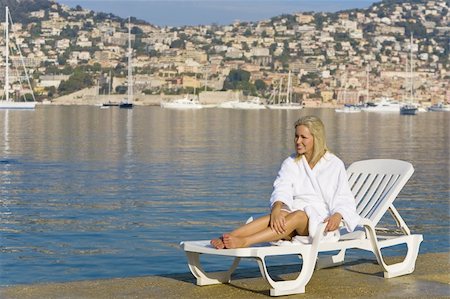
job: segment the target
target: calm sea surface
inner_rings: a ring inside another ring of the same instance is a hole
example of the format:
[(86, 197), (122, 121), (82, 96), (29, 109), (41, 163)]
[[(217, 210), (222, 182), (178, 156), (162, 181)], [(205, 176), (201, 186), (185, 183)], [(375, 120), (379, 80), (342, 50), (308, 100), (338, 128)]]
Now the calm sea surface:
[[(200, 111), (179, 111), (163, 110), (158, 107), (137, 107), (132, 110), (102, 109), (95, 107), (49, 107), (39, 107), (34, 111), (0, 111), (0, 268), (0, 285), (124, 277), (187, 272), (186, 258), (177, 245), (183, 240), (210, 239), (239, 225), (249, 217), (267, 213), (272, 184), (282, 160), (293, 151), (293, 124), (299, 116), (313, 114), (322, 118), (326, 126), (329, 146), (347, 165), (357, 160), (373, 158), (392, 158), (410, 161), (415, 167), (415, 173), (396, 201), (397, 207), (412, 232), (424, 234), (421, 252), (448, 252), (450, 248), (449, 183), (450, 113), (423, 113), (416, 116), (371, 113), (339, 114), (330, 109), (304, 109), (300, 111), (246, 111), (219, 109), (204, 109)], [(220, 262), (211, 262), (212, 268), (221, 266)]]

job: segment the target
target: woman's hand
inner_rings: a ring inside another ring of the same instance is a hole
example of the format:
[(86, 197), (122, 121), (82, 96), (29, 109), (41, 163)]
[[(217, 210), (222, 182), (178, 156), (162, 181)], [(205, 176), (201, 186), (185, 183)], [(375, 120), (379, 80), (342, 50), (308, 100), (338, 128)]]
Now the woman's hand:
[(339, 228), (339, 226), (342, 220), (342, 216), (340, 213), (336, 213), (328, 217), (323, 221), (326, 222), (327, 222), (326, 229), (325, 227), (325, 232), (328, 232), (333, 231)]
[(270, 215), (270, 228), (278, 234), (284, 234), (286, 231), (286, 227), (285, 218), (282, 212), (281, 211), (281, 204), (277, 204), (280, 202), (277, 202), (272, 209), (272, 211)]

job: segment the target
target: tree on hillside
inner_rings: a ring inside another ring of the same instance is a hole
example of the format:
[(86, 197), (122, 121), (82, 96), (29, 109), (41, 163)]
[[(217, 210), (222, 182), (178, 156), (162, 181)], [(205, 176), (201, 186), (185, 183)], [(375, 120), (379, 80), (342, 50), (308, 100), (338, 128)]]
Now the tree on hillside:
[(83, 69), (79, 68), (77, 68), (67, 81), (62, 81), (59, 87), (58, 88), (58, 92), (62, 95), (68, 94), (73, 92), (78, 91), (87, 87), (93, 86), (94, 82), (91, 74), (90, 74)]
[(184, 49), (185, 47), (185, 41), (181, 39), (179, 39), (172, 41), (172, 42), (170, 46), (170, 48), (175, 48)]
[(224, 83), (224, 89), (227, 90), (242, 90), (246, 95), (251, 94), (255, 94), (256, 92), (255, 86), (253, 84), (249, 82), (250, 78), (250, 72), (242, 70), (231, 70)]
[(266, 90), (267, 86), (265, 82), (263, 80), (259, 79), (258, 79), (256, 80), (255, 81), (255, 86), (256, 90), (261, 91), (262, 91)]

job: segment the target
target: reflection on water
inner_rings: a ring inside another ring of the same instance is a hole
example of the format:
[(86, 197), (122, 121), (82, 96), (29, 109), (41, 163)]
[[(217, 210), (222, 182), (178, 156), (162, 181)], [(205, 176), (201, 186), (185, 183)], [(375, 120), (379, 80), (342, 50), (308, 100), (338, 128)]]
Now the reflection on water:
[(0, 217), (0, 285), (11, 284), (146, 275), (188, 271), (184, 254), (178, 247), (179, 241), (189, 239), (208, 239), (231, 229), (249, 217), (267, 213), (272, 184), (281, 162), (293, 149), (293, 122), (301, 115), (314, 114), (322, 118), (326, 124), (329, 146), (347, 165), (357, 160), (373, 158), (395, 158), (413, 162), (416, 171), (396, 202), (398, 209), (413, 232), (425, 234), (421, 252), (449, 251), (449, 133), (450, 113), (425, 113), (410, 117), (393, 114), (361, 113), (352, 115), (336, 114), (330, 109), (306, 109), (299, 111), (248, 111), (209, 109), (198, 111), (163, 110), (157, 107), (137, 107), (133, 110), (103, 109), (92, 107), (40, 107), (33, 112), (15, 111), (0, 111), (0, 120), (4, 127), (0, 131)]

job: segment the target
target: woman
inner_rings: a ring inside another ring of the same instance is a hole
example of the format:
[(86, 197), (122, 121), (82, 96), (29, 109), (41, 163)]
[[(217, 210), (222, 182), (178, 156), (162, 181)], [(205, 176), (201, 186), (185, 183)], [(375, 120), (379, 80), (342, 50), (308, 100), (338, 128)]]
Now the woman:
[(320, 222), (326, 222), (325, 232), (337, 231), (342, 219), (348, 231), (353, 231), (360, 219), (356, 211), (355, 199), (349, 187), (344, 164), (338, 157), (328, 151), (325, 139), (325, 131), (322, 121), (314, 116), (306, 116), (299, 119), (295, 124), (295, 139), (296, 153), (287, 158), (283, 163), (274, 184), (274, 189), (270, 200), (271, 208), (270, 214), (257, 219), (229, 233), (225, 233), (221, 238), (211, 240), (211, 245), (218, 249), (247, 247), (257, 243), (281, 240), (290, 240), (296, 236), (313, 236)]

